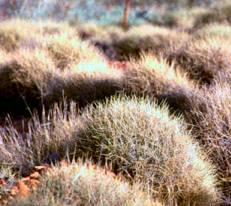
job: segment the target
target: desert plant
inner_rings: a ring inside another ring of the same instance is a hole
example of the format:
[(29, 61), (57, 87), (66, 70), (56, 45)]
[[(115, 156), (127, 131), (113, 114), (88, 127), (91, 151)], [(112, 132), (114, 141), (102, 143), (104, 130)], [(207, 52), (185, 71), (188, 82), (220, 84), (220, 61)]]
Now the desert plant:
[(4, 112), (11, 112), (11, 110), (22, 112), (29, 106), (34, 107), (31, 105), (38, 105), (42, 103), (42, 99), (49, 86), (49, 84), (53, 77), (55, 72), (55, 67), (53, 62), (46, 53), (40, 50), (22, 49), (18, 51), (11, 54), (8, 54), (4, 61), (0, 65), (0, 79), (1, 83), (0, 87), (1, 111)]
[(113, 47), (113, 43), (115, 42), (124, 35), (125, 31), (120, 27), (116, 26), (108, 26), (110, 25), (101, 26), (94, 23), (85, 23), (83, 24), (78, 24), (76, 27), (77, 32), (80, 38), (84, 40), (88, 40), (90, 43), (94, 45), (106, 55), (109, 59), (113, 59), (113, 60), (117, 58), (117, 56), (115, 48)]
[(81, 107), (85, 106), (90, 103), (97, 100), (101, 100), (111, 96), (123, 90), (123, 83), (124, 75), (122, 71), (112, 68), (106, 63), (108, 62), (91, 59), (93, 60), (83, 60), (77, 64), (72, 64), (69, 69), (57, 73), (55, 80), (50, 82), (50, 87), (45, 98), (46, 104), (50, 105), (51, 103), (56, 102), (62, 101), (65, 96), (68, 101), (72, 100), (78, 103), (79, 106)]
[(140, 26), (136, 26), (132, 27), (119, 39), (113, 43), (113, 47), (117, 53), (118, 59), (122, 60), (126, 59), (130, 57), (139, 57), (142, 52), (146, 51), (151, 51), (158, 55), (172, 49), (178, 45), (179, 45), (187, 39), (187, 35), (183, 32), (179, 32), (165, 28), (150, 26), (152, 25), (144, 25)]
[(46, 50), (38, 49), (21, 49), (13, 53), (7, 55), (2, 51), (2, 64), (0, 64), (0, 79), (2, 83), (0, 87), (1, 94), (0, 95), (1, 102), (0, 103), (2, 112), (21, 112), (25, 113), (25, 109), (31, 109), (35, 108), (39, 109), (43, 106), (48, 107), (53, 103), (61, 101), (65, 97), (69, 100), (75, 100), (81, 106), (85, 106), (86, 104), (96, 100), (103, 99), (108, 96), (112, 95), (122, 90), (121, 83), (123, 76), (123, 72), (110, 67), (106, 61), (102, 59), (82, 59), (79, 63), (67, 62), (71, 65), (62, 71), (56, 68), (55, 64)]
[(176, 10), (164, 12), (162, 15), (158, 15), (158, 16), (154, 18), (154, 17), (150, 19), (150, 22), (156, 25), (162, 26), (173, 27), (177, 27), (180, 29), (188, 30), (190, 31), (192, 27), (193, 27), (198, 16), (203, 14), (207, 12), (209, 10), (203, 7), (198, 7), (186, 8), (184, 7)]
[(133, 95), (141, 97), (146, 96), (153, 100), (158, 102), (159, 104), (164, 102), (168, 105), (171, 112), (179, 115), (184, 114), (191, 110), (194, 104), (190, 99), (200, 102), (200, 96), (198, 92), (198, 85), (196, 82), (189, 79), (187, 73), (183, 72), (173, 63), (169, 65), (167, 61), (163, 58), (157, 58), (151, 53), (145, 53), (140, 60), (136, 61), (131, 61), (127, 68), (124, 72), (123, 91), (128, 95)]
[(44, 41), (45, 42), (44, 47), (49, 53), (52, 57), (55, 62), (57, 67), (61, 69), (63, 69), (75, 63), (79, 63), (82, 60), (87, 60), (85, 59), (93, 60), (98, 59), (99, 61), (104, 59), (102, 55), (97, 49), (90, 45), (86, 42), (84, 42), (77, 37), (72, 37), (67, 33), (63, 32), (65, 33), (59, 34), (57, 34), (46, 38)]
[(16, 205), (20, 206), (33, 205), (55, 206), (64, 205), (82, 205), (89, 206), (93, 205), (100, 206), (116, 206), (120, 205), (133, 206), (137, 205), (148, 206), (161, 206), (161, 204), (153, 200), (139, 188), (142, 188), (137, 184), (131, 185), (127, 182), (116, 176), (107, 169), (103, 169), (95, 165), (88, 163), (82, 164), (84, 163), (73, 163), (69, 165), (59, 167), (59, 166), (54, 167), (41, 179), (40, 184), (36, 190), (35, 190), (25, 198), (21, 198), (19, 197), (8, 205)]
[(199, 102), (203, 102), (203, 108), (201, 103), (194, 101), (194, 105), (189, 113), (185, 113), (185, 118), (191, 127), (190, 128), (201, 145), (206, 148), (208, 154), (213, 161), (217, 166), (224, 193), (226, 194), (226, 200), (229, 200), (230, 196), (230, 191), (231, 187), (230, 182), (231, 171), (230, 146), (231, 148), (230, 129), (231, 121), (230, 117), (231, 109), (230, 88), (228, 84), (221, 83), (217, 83), (216, 85), (208, 90), (207, 88), (203, 88), (200, 95), (201, 101)]
[(75, 36), (75, 29), (70, 26), (69, 26), (67, 22), (64, 22), (60, 23), (50, 20), (31, 21), (33, 20), (29, 21), (32, 22), (35, 26), (40, 35), (47, 35), (62, 34), (64, 31), (70, 35)]
[(141, 60), (131, 60), (130, 63), (125, 71), (124, 80), (124, 87), (123, 85), (124, 91), (128, 94), (134, 94), (139, 96), (143, 96), (147, 95), (150, 97), (157, 97), (165, 92), (169, 91), (174, 91), (182, 89), (185, 90), (195, 88), (196, 84), (192, 81), (189, 80), (186, 73), (182, 73), (174, 64), (169, 65), (167, 61), (163, 58), (159, 58), (155, 57), (152, 53), (143, 53)]
[(230, 1), (229, 3), (221, 4), (211, 9), (206, 12), (201, 14), (202, 15), (198, 15), (197, 19), (195, 20), (194, 27), (196, 28), (201, 27), (208, 24), (213, 23), (231, 23), (230, 13), (231, 9), (231, 6)]
[(1, 22), (0, 27), (0, 40), (1, 48), (7, 51), (12, 51), (20, 47), (21, 42), (27, 39), (29, 39), (36, 36), (36, 27), (29, 21), (17, 19), (11, 19), (13, 20), (8, 20)]
[(205, 38), (220, 37), (226, 39), (230, 39), (231, 30), (231, 26), (227, 24), (220, 24), (214, 23), (216, 24), (210, 24), (198, 30), (197, 31), (194, 35), (197, 38)]
[(46, 163), (53, 163), (57, 162), (61, 158), (65, 157), (68, 148), (64, 143), (70, 139), (71, 135), (78, 126), (79, 122), (77, 118), (77, 106), (73, 102), (70, 106), (70, 112), (68, 109), (69, 105), (67, 104), (62, 105), (63, 110), (56, 105), (51, 109), (49, 113), (43, 112), (42, 117), (38, 117), (41, 115), (34, 114), (31, 119), (28, 123), (23, 133), (18, 132), (11, 124), (1, 129), (0, 139), (1, 143), (0, 149), (1, 153), (0, 161), (0, 165), (11, 168), (19, 174), (24, 176), (29, 175), (31, 171), (36, 165), (40, 165)]
[(214, 185), (216, 180), (211, 175), (213, 174), (211, 165), (207, 162), (205, 157), (197, 146), (191, 140), (190, 135), (186, 132), (183, 124), (181, 120), (169, 116), (168, 112), (165, 107), (160, 108), (146, 99), (147, 100), (131, 99), (122, 97), (118, 99), (112, 99), (104, 104), (98, 104), (95, 109), (93, 106), (83, 113), (81, 122), (84, 122), (83, 127), (77, 135), (77, 142), (76, 153), (91, 157), (96, 161), (105, 162), (110, 162), (114, 170), (122, 173), (129, 178), (133, 178), (142, 182), (148, 188), (153, 195), (163, 200), (168, 204), (178, 203), (179, 205), (183, 204), (210, 204), (216, 199), (217, 193)]
[[(38, 109), (43, 105), (47, 109), (56, 102), (60, 102), (65, 98), (68, 102), (73, 99), (78, 105), (78, 107), (83, 107), (94, 101), (104, 99), (122, 91), (122, 85), (123, 73), (120, 71), (109, 67), (106, 62), (84, 61), (80, 63), (71, 67), (73, 68), (60, 72), (54, 71), (51, 76), (48, 69), (48, 71), (44, 73), (38, 70), (39, 74), (36, 75), (37, 79), (45, 76), (43, 80), (42, 78), (37, 85), (35, 79), (31, 77), (35, 74), (32, 67), (23, 68), (30, 73), (25, 74), (27, 81), (20, 76), (20, 72), (16, 72), (18, 79), (16, 86), (12, 79), (2, 79), (8, 83), (1, 86), (7, 85), (8, 90), (4, 89), (6, 95), (2, 97), (2, 100), (7, 100), (2, 102), (2, 108), (4, 112), (13, 98), (13, 104), (17, 104), (17, 108), (22, 112), (22, 109), (19, 104), (19, 100), (24, 100), (21, 95), (23, 94), (27, 101), (22, 103), (24, 109), (27, 105), (31, 110), (33, 105), (29, 100), (36, 103), (36, 108)], [(6, 140), (8, 135), (12, 136), (12, 144), (19, 146), (11, 148), (18, 157), (16, 158), (11, 156), (11, 152), (7, 154), (8, 158), (14, 161), (13, 167), (18, 169), (27, 171), (35, 165), (43, 163), (50, 153), (55, 153), (60, 152), (58, 147), (51, 149), (45, 147), (45, 153), (43, 146), (38, 146), (45, 143), (43, 137), (47, 137), (47, 131), (51, 131), (50, 124), (48, 127), (38, 126), (39, 118), (35, 118), (26, 130), (29, 131), (37, 130), (33, 132), (26, 134), (33, 141), (34, 138), (39, 140), (36, 144), (35, 150), (30, 148), (35, 144), (21, 147), (21, 145), (13, 142), (24, 138), (14, 129), (7, 130), (2, 134)], [(66, 138), (57, 136), (59, 143), (59, 139)], [(34, 152), (28, 152), (28, 147)], [(9, 71), (11, 77), (12, 75), (13, 71)], [(50, 144), (50, 140), (48, 137), (48, 145)], [(49, 86), (46, 85), (47, 81), (49, 82)], [(42, 123), (46, 126), (46, 121)], [(51, 139), (54, 143), (55, 146), (55, 140)], [(27, 154), (28, 158), (23, 157)], [(10, 90), (14, 85), (14, 89)], [(12, 110), (11, 106), (8, 110)], [(41, 128), (38, 130), (35, 128)], [(7, 132), (11, 131), (10, 134)], [(38, 134), (39, 138), (36, 137)]]
[(7, 53), (3, 50), (0, 50), (0, 64), (4, 63), (8, 57)]
[(65, 156), (66, 152), (71, 156), (89, 158), (102, 164), (110, 163), (114, 172), (123, 174), (130, 180), (140, 181), (146, 189), (159, 199), (167, 204), (201, 204), (208, 205), (217, 201), (219, 194), (216, 188), (216, 184), (215, 171), (197, 144), (193, 143), (189, 134), (185, 131), (185, 127), (182, 120), (169, 116), (168, 112), (165, 107), (160, 108), (146, 99), (140, 100), (135, 98), (131, 99), (121, 97), (118, 99), (112, 99), (104, 104), (93, 105), (84, 111), (81, 116), (76, 116), (75, 105), (71, 105), (71, 112), (69, 113), (65, 110), (55, 109), (52, 114), (41, 123), (38, 119), (29, 127), (27, 135), (23, 137), (18, 134), (12, 127), (1, 131), (1, 138), (3, 143), (0, 148), (2, 154), (1, 159), (1, 164), (6, 165), (23, 170), (29, 170), (35, 165), (45, 161), (56, 161)]
[(183, 71), (187, 72), (190, 78), (200, 82), (202, 84), (206, 84), (210, 85), (219, 78), (219, 76), (225, 73), (228, 75), (230, 68), (231, 63), (230, 60), (230, 42), (225, 39), (218, 37), (212, 37), (210, 38), (194, 39), (189, 42), (173, 52), (169, 54), (168, 59), (170, 62), (175, 61), (177, 65), (181, 67)]

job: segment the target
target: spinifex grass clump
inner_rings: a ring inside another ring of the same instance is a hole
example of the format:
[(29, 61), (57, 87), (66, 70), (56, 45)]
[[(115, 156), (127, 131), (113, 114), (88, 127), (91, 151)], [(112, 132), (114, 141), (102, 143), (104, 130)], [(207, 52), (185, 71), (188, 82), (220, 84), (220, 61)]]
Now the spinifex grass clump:
[(2, 64), (7, 60), (8, 56), (7, 52), (5, 52), (5, 51), (0, 49), (0, 64)]
[(231, 19), (230, 14), (231, 10), (231, 6), (230, 1), (229, 3), (223, 4), (222, 3), (219, 5), (211, 9), (206, 12), (203, 13), (196, 18), (194, 25), (194, 27), (201, 27), (208, 24), (213, 23), (227, 23), (231, 24)]
[(161, 206), (161, 204), (152, 200), (147, 194), (143, 193), (138, 184), (134, 184), (133, 186), (117, 177), (108, 170), (99, 168), (98, 166), (90, 164), (73, 163), (69, 165), (59, 167), (55, 167), (48, 171), (42, 178), (38, 188), (35, 190), (25, 198), (18, 198), (8, 205), (16, 205), (20, 206), (33, 205), (43, 205), (56, 206), (65, 205), (104, 206), (134, 206), (138, 205), (143, 206)]
[(70, 67), (62, 70), (57, 69), (54, 62), (46, 50), (38, 49), (21, 49), (9, 54), (1, 53), (0, 76), (1, 83), (0, 88), (0, 97), (1, 111), (8, 112), (15, 110), (24, 114), (26, 108), (31, 109), (41, 107), (42, 105), (47, 106), (60, 101), (65, 97), (69, 100), (75, 100), (80, 106), (84, 106), (88, 103), (113, 95), (117, 92), (122, 90), (121, 83), (124, 74), (120, 71), (110, 67), (106, 61), (97, 59), (83, 59), (77, 63), (70, 62)]
[[(67, 104), (59, 106), (64, 109), (60, 109), (57, 105), (50, 110), (48, 114), (43, 111), (42, 118), (35, 114), (25, 127), (25, 131), (22, 133), (20, 133), (11, 125), (0, 130), (0, 150), (1, 154), (0, 159), (0, 165), (6, 166), (11, 168), (19, 174), (24, 176), (28, 175), (35, 166), (49, 163), (55, 163), (66, 156), (69, 147), (73, 147), (74, 146), (68, 143), (73, 137), (75, 131), (78, 130), (79, 124), (81, 124), (78, 119), (77, 113), (77, 107), (74, 103), (70, 105)], [(70, 112), (68, 109), (70, 106)]]
[(30, 20), (14, 19), (10, 19), (12, 20), (7, 20), (0, 23), (0, 37), (1, 49), (3, 49), (9, 52), (14, 51), (14, 50), (19, 48), (20, 47), (29, 46), (31, 47), (36, 45), (37, 47), (39, 44), (39, 39), (45, 36), (47, 38), (48, 36), (61, 34), (61, 33), (65, 32), (69, 34), (71, 36), (75, 36), (75, 31), (71, 27), (64, 23), (58, 23), (50, 21), (34, 21)]
[(231, 67), (231, 54), (230, 50), (231, 46), (231, 43), (225, 39), (217, 37), (210, 37), (212, 38), (195, 39), (186, 44), (168, 56), (170, 61), (175, 61), (184, 71), (188, 73), (191, 78), (198, 81), (202, 84), (211, 84), (215, 82), (220, 76), (225, 74), (228, 75), (230, 71)]
[(231, 39), (230, 34), (231, 36), (231, 26), (227, 24), (219, 24), (215, 23), (217, 24), (210, 24), (200, 29), (194, 34), (195, 38), (207, 38), (218, 37), (229, 40)]
[(217, 166), (222, 184), (223, 190), (226, 195), (228, 200), (231, 196), (230, 195), (231, 186), (230, 182), (231, 170), (231, 130), (231, 99), (230, 95), (231, 91), (229, 84), (221, 84), (219, 83), (210, 89), (204, 88), (201, 91), (200, 97), (203, 104), (202, 108), (198, 101), (193, 103), (194, 105), (189, 113), (187, 113), (186, 118), (187, 122), (192, 126), (191, 129), (194, 134), (197, 138), (201, 145), (205, 147), (206, 150), (210, 157)]
[(129, 94), (131, 93), (140, 96), (147, 95), (150, 97), (157, 97), (165, 92), (170, 91), (174, 91), (183, 89), (184, 90), (190, 89), (195, 87), (195, 84), (186, 77), (188, 76), (177, 69), (174, 64), (169, 65), (165, 59), (161, 58), (156, 58), (152, 53), (145, 53), (140, 60), (136, 61), (132, 60), (125, 71), (124, 80), (125, 78), (124, 84), (124, 88), (125, 92)]
[(164, 102), (170, 106), (171, 112), (180, 114), (188, 112), (194, 106), (190, 99), (198, 99), (199, 97), (197, 93), (198, 88), (197, 83), (189, 79), (187, 74), (183, 72), (173, 63), (169, 65), (166, 59), (161, 58), (157, 58), (152, 54), (145, 53), (140, 60), (136, 61), (132, 60), (125, 71), (123, 87), (124, 91), (127, 95), (148, 96), (152, 99), (156, 99), (159, 103)]
[(62, 34), (64, 32), (68, 33), (68, 34), (73, 36), (76, 35), (75, 29), (70, 26), (69, 26), (67, 22), (59, 23), (54, 21), (48, 20), (44, 21), (44, 20), (40, 21), (35, 21), (31, 22), (36, 26), (36, 28), (39, 33), (40, 34), (44, 36), (45, 35), (50, 36), (48, 35), (53, 35)]
[(0, 97), (1, 111), (5, 111), (6, 113), (9, 108), (8, 112), (12, 110), (16, 110), (22, 113), (27, 106), (37, 105), (41, 104), (43, 95), (48, 89), (50, 81), (51, 81), (54, 75), (55, 69), (54, 63), (49, 57), (46, 52), (39, 50), (22, 49), (15, 52), (7, 55), (5, 59), (1, 62), (0, 67), (0, 82), (1, 80), (0, 89)]
[(51, 56), (55, 62), (57, 67), (61, 69), (64, 69), (75, 63), (79, 63), (82, 60), (96, 60), (103, 61), (104, 59), (97, 49), (90, 45), (86, 42), (84, 42), (77, 37), (70, 36), (69, 34), (65, 32), (61, 34), (57, 34), (49, 37), (43, 40), (46, 42), (44, 46), (48, 51)]
[(142, 52), (145, 51), (151, 51), (157, 55), (164, 54), (170, 50), (174, 50), (173, 48), (177, 45), (179, 45), (187, 39), (187, 34), (164, 28), (151, 26), (149, 25), (145, 25), (141, 26), (133, 27), (118, 40), (114, 42), (113, 47), (117, 53), (119, 59), (123, 60), (128, 58), (131, 57), (139, 57)]
[(156, 17), (152, 21), (153, 23), (161, 26), (174, 27), (178, 28), (182, 30), (189, 30), (193, 27), (198, 16), (207, 13), (208, 11), (209, 10), (204, 7), (193, 7), (191, 8), (183, 8), (172, 11), (166, 12), (160, 16), (158, 16), (157, 20)]
[(114, 172), (124, 174), (129, 180), (138, 181), (156, 198), (168, 204), (184, 204), (208, 205), (216, 202), (219, 196), (216, 186), (216, 181), (214, 169), (200, 149), (197, 144), (193, 143), (189, 135), (186, 131), (181, 120), (169, 116), (168, 112), (165, 107), (160, 108), (146, 99), (140, 100), (135, 98), (131, 99), (121, 97), (118, 99), (112, 99), (103, 104), (93, 105), (84, 111), (81, 116), (76, 116), (75, 105), (72, 105), (69, 113), (67, 109), (61, 110), (57, 108), (53, 110), (48, 117), (44, 117), (41, 123), (36, 117), (31, 125), (29, 125), (28, 132), (23, 136), (17, 133), (14, 128), (6, 128), (1, 131), (1, 164), (10, 166), (15, 169), (19, 169), (21, 174), (25, 174), (34, 166), (42, 163), (55, 162), (64, 157), (67, 152), (71, 156), (89, 158), (102, 164), (106, 163), (110, 163)]
[(64, 96), (69, 100), (73, 100), (77, 102), (80, 107), (97, 100), (101, 100), (116, 94), (118, 92), (122, 91), (122, 81), (124, 77), (123, 72), (117, 69), (112, 68), (104, 61), (100, 61), (96, 59), (94, 60), (83, 60), (77, 64), (72, 64), (69, 68), (62, 71), (58, 72), (54, 81), (50, 82), (50, 89), (45, 98), (48, 105), (51, 103), (56, 102), (62, 101)]
[(76, 29), (78, 34), (80, 38), (84, 40), (88, 40), (90, 43), (94, 45), (100, 50), (109, 58), (113, 60), (117, 59), (119, 54), (117, 54), (116, 48), (114, 48), (113, 44), (124, 35), (125, 32), (121, 27), (117, 26), (108, 26), (110, 25), (102, 26), (98, 25), (94, 23), (86, 24), (85, 22), (84, 24), (76, 25)]
[(7, 51), (12, 51), (18, 48), (19, 48), (21, 42), (27, 38), (29, 35), (30, 37), (36, 34), (36, 30), (35, 25), (34, 25), (28, 21), (16, 19), (13, 20), (8, 20), (0, 23), (0, 43), (1, 49), (3, 49)]
[(216, 188), (216, 183), (213, 167), (208, 163), (206, 158), (197, 145), (193, 143), (190, 136), (186, 131), (181, 120), (169, 116), (167, 109), (165, 107), (159, 108), (154, 104), (145, 99), (138, 100), (137, 98), (129, 99), (122, 97), (118, 99), (112, 99), (104, 104), (100, 104), (91, 107), (84, 112), (80, 120), (84, 124), (76, 135), (76, 154), (83, 155), (91, 158), (96, 161), (106, 162), (110, 162), (114, 170), (122, 173), (130, 179), (131, 178), (142, 182), (154, 196), (172, 205), (176, 203), (180, 205), (191, 204), (202, 205), (208, 205), (216, 202), (218, 195)]
[[(78, 24), (74, 27), (76, 30), (81, 39), (88, 40), (94, 41), (92, 40), (97, 39), (103, 41), (109, 37), (109, 29), (107, 29), (111, 27), (107, 26), (104, 27), (95, 23), (85, 23), (83, 24)], [(115, 31), (116, 30), (118, 29), (119, 33), (121, 31), (122, 33), (122, 29), (119, 28), (121, 27), (115, 27)]]

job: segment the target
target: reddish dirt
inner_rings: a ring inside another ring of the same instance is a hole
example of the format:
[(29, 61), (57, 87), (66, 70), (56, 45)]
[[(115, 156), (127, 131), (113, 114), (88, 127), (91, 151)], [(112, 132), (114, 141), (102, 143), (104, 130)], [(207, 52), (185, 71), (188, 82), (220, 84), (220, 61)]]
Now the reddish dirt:
[(4, 205), (17, 196), (25, 197), (29, 195), (32, 190), (36, 188), (39, 184), (40, 183), (39, 180), (42, 174), (50, 169), (50, 166), (46, 165), (42, 165), (44, 166), (36, 166), (33, 170), (33, 171), (29, 176), (19, 179), (17, 179), (17, 177), (15, 177), (15, 181), (13, 185), (11, 186), (9, 186), (10, 184), (9, 180), (6, 178), (0, 178), (0, 188), (9, 188), (4, 194), (0, 194), (0, 205)]
[(129, 62), (123, 61), (110, 61), (109, 64), (109, 66), (122, 70), (125, 70), (129, 68)]

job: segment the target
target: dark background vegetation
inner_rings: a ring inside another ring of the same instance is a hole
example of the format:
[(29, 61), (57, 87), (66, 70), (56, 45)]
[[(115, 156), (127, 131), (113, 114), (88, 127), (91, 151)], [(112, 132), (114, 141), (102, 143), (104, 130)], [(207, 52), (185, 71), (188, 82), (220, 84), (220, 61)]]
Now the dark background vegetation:
[[(50, 18), (58, 20), (65, 20), (73, 22), (92, 21), (103, 24), (107, 24), (116, 23), (120, 20), (123, 13), (123, 8), (124, 0), (112, 0), (110, 1), (104, 0), (36, 0), (38, 1), (31, 0), (0, 0), (0, 19), (4, 19), (17, 16), (17, 17), (37, 19), (45, 19)], [(149, 19), (158, 18), (158, 16), (164, 12), (171, 10), (172, 11), (176, 10), (180, 8), (185, 8), (197, 6), (198, 7), (211, 7), (218, 3), (222, 4), (225, 0), (218, 1), (218, 0), (148, 0), (131, 0), (131, 5), (132, 9), (130, 13), (129, 21), (132, 23), (143, 23), (145, 19)]]

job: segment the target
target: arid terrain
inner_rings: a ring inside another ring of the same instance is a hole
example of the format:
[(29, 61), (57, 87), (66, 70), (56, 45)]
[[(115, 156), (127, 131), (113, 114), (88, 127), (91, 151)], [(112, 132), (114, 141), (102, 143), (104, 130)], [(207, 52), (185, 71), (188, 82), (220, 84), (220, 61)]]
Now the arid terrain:
[(148, 17), (143, 23), (132, 24), (126, 29), (119, 24), (103, 24), (88, 22), (59, 21), (52, 19), (31, 19), (14, 16), (0, 21), (0, 205), (21, 206), (151, 206), (190, 206), (231, 205), (231, 27), (231, 3), (226, 3), (207, 8), (196, 6), (175, 11), (164, 12), (157, 18)]

